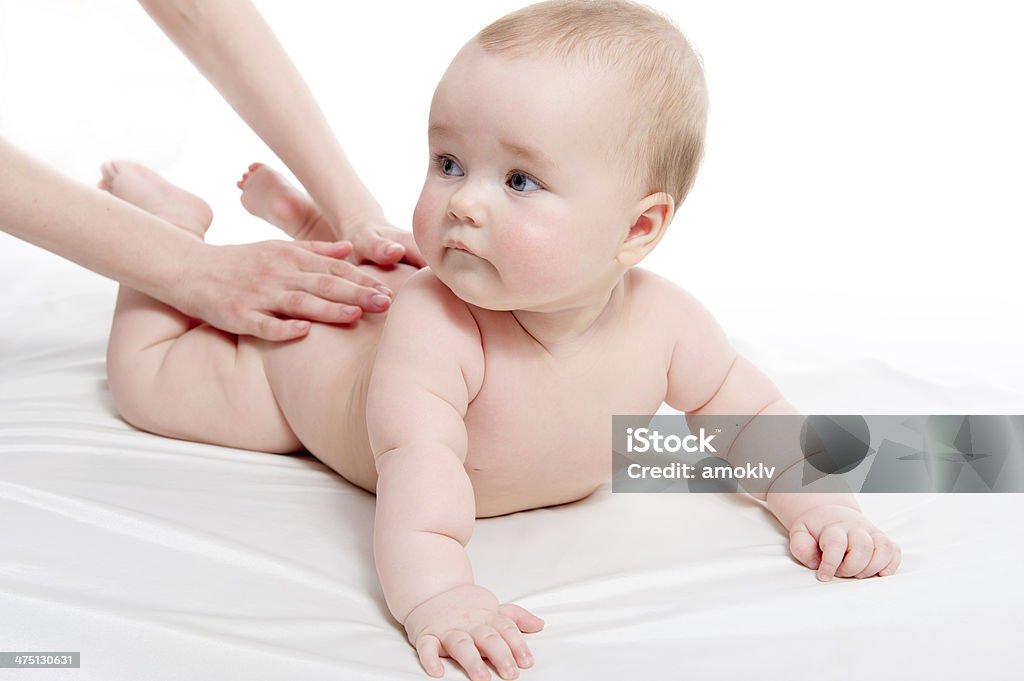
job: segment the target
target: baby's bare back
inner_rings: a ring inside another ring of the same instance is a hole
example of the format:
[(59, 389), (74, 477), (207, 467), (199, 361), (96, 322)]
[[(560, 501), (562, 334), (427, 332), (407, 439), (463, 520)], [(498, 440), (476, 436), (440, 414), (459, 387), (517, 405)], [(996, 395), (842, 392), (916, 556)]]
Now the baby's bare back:
[[(622, 322), (570, 349), (553, 355), (523, 330), (511, 313), (469, 308), (480, 330), (485, 362), (484, 381), (464, 416), (469, 446), (464, 466), (474, 488), (478, 518), (580, 500), (594, 491), (611, 473), (611, 415), (656, 412), (664, 397), (670, 347), (660, 349), (644, 301), (642, 275), (630, 276)], [(248, 339), (243, 350), (259, 354), (274, 396), (296, 436), (308, 450), (348, 480), (369, 491), (375, 491), (377, 477), (366, 429), (366, 392), (385, 315), (367, 315), (351, 327), (316, 325), (305, 339), (280, 345)], [(373, 271), (396, 291), (415, 270), (403, 267), (391, 272)]]

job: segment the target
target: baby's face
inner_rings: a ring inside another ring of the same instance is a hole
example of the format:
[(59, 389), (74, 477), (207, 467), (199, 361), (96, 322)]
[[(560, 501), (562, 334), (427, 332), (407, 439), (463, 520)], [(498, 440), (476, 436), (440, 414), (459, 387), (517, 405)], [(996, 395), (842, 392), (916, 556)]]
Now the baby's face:
[(429, 117), (430, 166), (413, 218), (415, 239), (431, 269), (456, 295), (472, 304), (489, 309), (551, 311), (589, 302), (618, 280), (624, 268), (614, 260), (634, 218), (631, 211), (641, 195), (616, 145), (625, 129), (628, 106), (619, 80), (605, 71), (567, 64), (550, 57), (514, 58), (489, 53), (471, 42), (455, 59), (436, 89)]

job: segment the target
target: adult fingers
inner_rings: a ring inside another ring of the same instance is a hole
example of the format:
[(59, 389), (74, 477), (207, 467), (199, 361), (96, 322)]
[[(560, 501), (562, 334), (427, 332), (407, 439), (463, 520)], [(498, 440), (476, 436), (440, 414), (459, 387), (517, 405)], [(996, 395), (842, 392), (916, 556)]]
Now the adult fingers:
[(466, 631), (452, 630), (445, 634), (441, 640), (443, 645), (449, 656), (458, 662), (463, 668), (472, 681), (490, 681), (491, 673), (483, 661), (475, 641)]
[[(508, 643), (502, 635), (493, 626), (483, 625), (473, 630), (473, 638), (479, 651), (488, 658), (502, 679), (516, 679), (519, 675), (519, 668)], [(516, 635), (521, 636), (513, 624), (509, 621), (508, 626), (516, 630)]]
[(847, 532), (836, 524), (825, 526), (820, 534), (818, 543), (822, 553), (821, 563), (818, 568), (817, 577), (820, 581), (827, 581), (831, 580), (842, 561), (848, 545)]
[(877, 574), (891, 562), (895, 554), (895, 545), (888, 537), (881, 533), (876, 533), (872, 535), (873, 545), (873, 552), (869, 563), (854, 577), (859, 578), (869, 577)]
[[(348, 280), (325, 274), (299, 274), (294, 280), (296, 290), (290, 293), (295, 300), (290, 302), (304, 300), (300, 294), (305, 292), (327, 303), (339, 303), (358, 306), (369, 312), (384, 312), (391, 304), (394, 295), (386, 287), (376, 288), (368, 288)], [(291, 316), (301, 316), (284, 311)]]
[(255, 314), (243, 320), (243, 325), (238, 333), (255, 336), (264, 340), (275, 342), (281, 342), (301, 338), (307, 334), (311, 326), (308, 321), (290, 319), (284, 320), (265, 314)]
[[(342, 278), (369, 289), (380, 288), (386, 288), (382, 282), (354, 264), (343, 259), (326, 256), (315, 251), (315, 247), (303, 249), (310, 252), (299, 260), (298, 267), (303, 272), (315, 274), (324, 274)], [(293, 242), (297, 244), (301, 243), (312, 244), (318, 242)]]
[[(274, 311), (285, 316), (298, 319), (339, 324), (352, 323), (361, 317), (364, 310), (357, 305), (332, 302), (324, 298), (320, 292), (312, 293), (301, 291), (292, 291), (283, 295)], [(374, 308), (369, 311), (379, 311)]]
[(416, 643), (416, 649), (420, 662), (427, 674), (435, 678), (441, 678), (444, 674), (444, 670), (442, 662), (440, 660), (440, 642), (437, 637), (429, 634), (424, 634)]
[(847, 534), (848, 548), (844, 558), (836, 573), (839, 577), (851, 577), (861, 572), (867, 565), (872, 557), (874, 549), (874, 542), (870, 534), (863, 528), (855, 528)]
[(821, 561), (821, 554), (816, 541), (805, 526), (801, 525), (790, 531), (790, 550), (792, 554), (797, 560), (810, 569), (817, 569)]
[(353, 251), (353, 246), (351, 242), (347, 241), (330, 242), (318, 241), (296, 241), (292, 244), (300, 247), (322, 256), (338, 259), (342, 259), (348, 257)]
[(405, 253), (402, 260), (419, 268), (426, 267), (427, 264), (415, 242), (413, 234), (409, 232), (402, 231), (398, 231), (391, 237), (405, 248)]
[(525, 633), (534, 633), (543, 629), (544, 624), (544, 620), (518, 605), (513, 603), (507, 603), (499, 606), (499, 613), (510, 619), (515, 623), (519, 630)]
[(353, 240), (357, 259), (369, 261), (382, 265), (389, 265), (399, 262), (405, 254), (406, 249), (402, 244), (382, 236), (374, 229), (367, 229), (356, 234)]

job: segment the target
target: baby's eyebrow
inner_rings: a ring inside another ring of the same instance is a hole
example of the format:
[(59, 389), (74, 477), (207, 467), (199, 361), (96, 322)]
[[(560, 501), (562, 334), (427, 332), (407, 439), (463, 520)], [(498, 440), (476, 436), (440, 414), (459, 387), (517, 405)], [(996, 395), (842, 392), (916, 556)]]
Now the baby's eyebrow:
[(535, 164), (548, 168), (554, 168), (556, 165), (552, 159), (539, 149), (505, 140), (499, 140), (499, 143), (502, 147), (516, 155), (522, 157)]
[[(508, 151), (533, 163), (550, 169), (556, 167), (555, 162), (544, 152), (537, 148), (499, 138), (498, 142), (500, 146)], [(428, 137), (458, 137), (457, 131), (450, 126), (443, 123), (438, 122), (430, 124), (428, 128)]]
[(432, 123), (428, 128), (428, 136), (449, 136), (453, 134), (453, 129), (449, 126), (442, 123)]

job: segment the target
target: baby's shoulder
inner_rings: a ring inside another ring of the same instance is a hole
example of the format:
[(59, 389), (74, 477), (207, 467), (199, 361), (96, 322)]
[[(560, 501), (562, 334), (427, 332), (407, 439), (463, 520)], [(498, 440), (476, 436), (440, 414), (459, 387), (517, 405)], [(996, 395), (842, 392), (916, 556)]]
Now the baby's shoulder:
[(415, 338), (418, 345), (429, 345), (438, 349), (457, 350), (471, 354), (480, 347), (480, 332), (466, 303), (445, 286), (429, 268), (423, 268), (411, 276), (402, 286), (388, 312), (384, 334), (407, 334)]
[(374, 381), (393, 368), (407, 380), (413, 370), (431, 381), (447, 381), (454, 373), (463, 380), (470, 395), (475, 395), (482, 384), (484, 364), (480, 332), (464, 301), (459, 299), (428, 269), (424, 268), (415, 273), (404, 282), (387, 314), (374, 359)]
[(676, 324), (692, 324), (695, 320), (708, 314), (707, 310), (695, 296), (678, 285), (659, 275), (635, 266), (625, 274), (626, 292), (637, 321), (646, 320), (661, 328), (670, 327)]
[(407, 279), (389, 312), (389, 320), (394, 317), (401, 319), (409, 318), (418, 323), (428, 323), (433, 327), (464, 327), (468, 329), (476, 328), (467, 303), (456, 296), (438, 278), (429, 268), (423, 268)]

